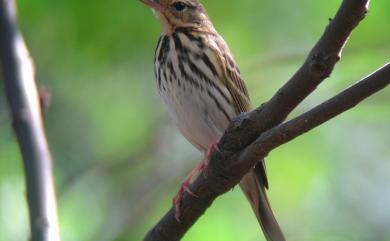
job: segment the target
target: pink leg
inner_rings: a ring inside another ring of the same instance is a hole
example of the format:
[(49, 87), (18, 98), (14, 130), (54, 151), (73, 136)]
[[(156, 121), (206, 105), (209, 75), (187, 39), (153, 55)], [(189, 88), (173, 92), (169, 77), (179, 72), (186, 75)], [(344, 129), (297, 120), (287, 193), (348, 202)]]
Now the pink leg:
[(218, 143), (213, 143), (210, 147), (206, 152), (204, 158), (201, 162), (202, 166), (201, 164), (199, 171), (202, 171), (203, 172), (207, 167), (211, 158), (212, 153), (216, 150), (218, 149), (217, 144)]
[(192, 179), (197, 173), (202, 172), (206, 169), (209, 163), (211, 155), (217, 148), (217, 144), (215, 143), (213, 144), (212, 144), (210, 148), (205, 152), (203, 160), (199, 162), (195, 168), (189, 173), (182, 183), (182, 184), (178, 192), (173, 199), (173, 203), (175, 207), (175, 216), (176, 220), (180, 222), (180, 205), (182, 197), (182, 196), (186, 190), (191, 196), (198, 197), (198, 196), (191, 191), (189, 187), (190, 184)]

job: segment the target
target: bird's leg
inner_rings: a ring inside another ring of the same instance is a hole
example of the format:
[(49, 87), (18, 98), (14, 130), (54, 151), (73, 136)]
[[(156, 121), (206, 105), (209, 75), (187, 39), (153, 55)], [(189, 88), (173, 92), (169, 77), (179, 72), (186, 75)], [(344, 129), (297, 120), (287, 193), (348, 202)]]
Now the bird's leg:
[(178, 192), (173, 199), (173, 204), (175, 207), (175, 216), (176, 220), (180, 222), (180, 205), (182, 197), (185, 191), (192, 196), (197, 197), (199, 197), (191, 191), (189, 187), (190, 184), (193, 177), (197, 174), (204, 171), (208, 165), (210, 160), (211, 155), (217, 148), (217, 144), (215, 143), (211, 145), (211, 147), (204, 153), (204, 157), (197, 165), (186, 177), (182, 183), (180, 188)]
[(218, 143), (213, 143), (207, 151), (205, 152), (204, 157), (204, 158), (200, 163), (198, 171), (200, 172), (204, 172), (204, 171), (207, 167), (209, 164), (211, 157), (212, 153), (216, 150), (218, 149), (217, 144)]

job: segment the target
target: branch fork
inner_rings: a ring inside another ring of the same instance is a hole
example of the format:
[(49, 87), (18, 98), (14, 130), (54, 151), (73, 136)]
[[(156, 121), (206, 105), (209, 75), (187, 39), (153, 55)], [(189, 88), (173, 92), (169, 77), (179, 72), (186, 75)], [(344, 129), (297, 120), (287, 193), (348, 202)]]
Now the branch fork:
[(363, 100), (390, 84), (390, 63), (384, 66), (367, 77), (309, 111), (291, 120), (284, 122), (287, 117), (307, 96), (313, 92), (322, 81), (330, 76), (336, 64), (340, 59), (342, 51), (352, 32), (367, 13), (369, 0), (344, 0), (333, 19), (331, 19), (323, 34), (311, 51), (303, 64), (285, 85), (281, 87), (269, 101), (250, 112), (242, 114), (235, 118), (225, 132), (218, 144), (218, 151), (213, 152), (206, 171), (208, 176), (200, 175), (191, 184), (190, 189), (200, 197), (196, 198), (184, 193), (181, 205), (181, 223), (177, 222), (174, 216), (174, 208), (170, 209), (160, 221), (149, 232), (143, 241), (173, 241), (180, 240), (196, 221), (212, 203), (214, 199), (233, 188), (249, 170), (255, 166), (257, 161), (267, 156), (271, 151), (353, 107)]

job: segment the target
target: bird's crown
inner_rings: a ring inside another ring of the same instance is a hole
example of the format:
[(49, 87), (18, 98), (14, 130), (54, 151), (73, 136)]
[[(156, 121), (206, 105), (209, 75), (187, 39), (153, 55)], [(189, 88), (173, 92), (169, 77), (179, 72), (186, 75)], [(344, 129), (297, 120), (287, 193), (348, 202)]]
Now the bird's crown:
[(162, 25), (164, 33), (169, 33), (173, 32), (177, 28), (187, 27), (198, 28), (211, 28), (212, 26), (208, 16), (204, 8), (201, 3), (197, 0), (140, 0), (145, 4), (152, 8)]

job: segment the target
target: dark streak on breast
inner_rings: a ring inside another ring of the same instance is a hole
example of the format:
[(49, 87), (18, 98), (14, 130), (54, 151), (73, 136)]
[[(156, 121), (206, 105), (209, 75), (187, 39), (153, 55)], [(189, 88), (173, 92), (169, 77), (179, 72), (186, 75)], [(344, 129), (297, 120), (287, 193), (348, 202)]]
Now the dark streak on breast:
[(161, 45), (160, 50), (158, 54), (158, 59), (160, 66), (160, 67), (164, 66), (166, 61), (169, 50), (169, 37), (165, 35), (164, 36), (161, 41)]

